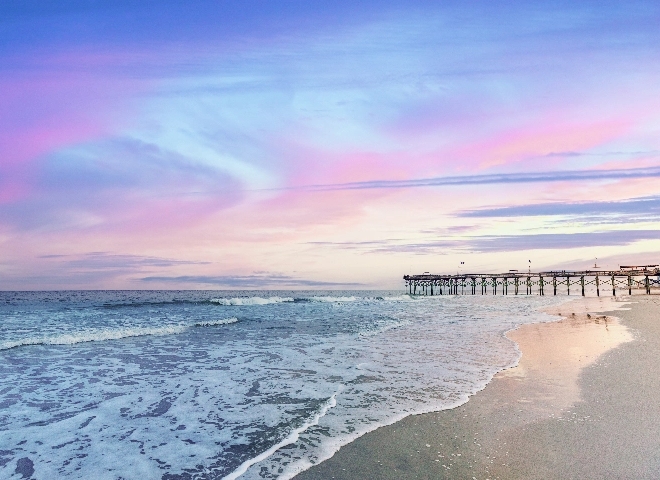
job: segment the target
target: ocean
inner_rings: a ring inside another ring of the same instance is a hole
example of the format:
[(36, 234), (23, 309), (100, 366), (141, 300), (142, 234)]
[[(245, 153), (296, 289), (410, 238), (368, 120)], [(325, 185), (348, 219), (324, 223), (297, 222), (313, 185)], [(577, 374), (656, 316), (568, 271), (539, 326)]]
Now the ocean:
[(0, 292), (0, 478), (143, 479), (285, 479), (331, 456), (338, 448), (365, 433), (410, 415), (456, 407), (485, 386), (496, 372), (518, 363), (519, 350), (503, 333), (521, 324), (553, 320), (537, 309), (565, 301), (567, 297), (511, 296), (453, 296), (413, 297), (394, 291), (72, 291), (64, 292)]

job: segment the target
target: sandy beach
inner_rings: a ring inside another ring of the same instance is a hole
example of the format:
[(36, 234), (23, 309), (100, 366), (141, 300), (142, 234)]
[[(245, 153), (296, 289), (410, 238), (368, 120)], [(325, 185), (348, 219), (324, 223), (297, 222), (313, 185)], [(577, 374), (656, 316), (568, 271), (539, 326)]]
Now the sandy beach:
[(520, 347), (522, 357), (518, 366), (501, 372), (481, 391), (460, 407), (435, 413), (411, 416), (390, 426), (380, 428), (343, 447), (330, 459), (298, 475), (297, 480), (321, 479), (553, 479), (660, 479), (660, 297), (639, 295), (628, 298), (579, 298), (546, 313), (565, 317), (562, 321), (522, 326), (506, 335)]

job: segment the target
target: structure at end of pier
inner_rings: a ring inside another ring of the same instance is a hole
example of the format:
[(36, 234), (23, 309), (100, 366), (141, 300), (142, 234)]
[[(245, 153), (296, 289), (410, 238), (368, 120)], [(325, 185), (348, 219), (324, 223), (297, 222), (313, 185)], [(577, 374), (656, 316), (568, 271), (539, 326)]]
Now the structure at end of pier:
[(600, 297), (601, 289), (611, 289), (612, 295), (616, 296), (617, 289), (627, 291), (628, 295), (641, 291), (646, 294), (650, 294), (660, 286), (660, 265), (643, 265), (641, 266), (621, 266), (619, 270), (609, 271), (594, 270), (574, 271), (567, 270), (539, 272), (519, 272), (513, 269), (506, 273), (439, 275), (426, 273), (419, 275), (404, 275), (406, 290), (410, 295), (476, 295), (479, 288), (482, 295), (490, 294), (515, 295), (522, 294), (523, 288), (527, 295), (535, 294), (546, 295), (546, 289), (551, 289), (553, 295), (562, 294), (570, 295), (572, 286), (577, 288), (583, 297), (590, 291)]

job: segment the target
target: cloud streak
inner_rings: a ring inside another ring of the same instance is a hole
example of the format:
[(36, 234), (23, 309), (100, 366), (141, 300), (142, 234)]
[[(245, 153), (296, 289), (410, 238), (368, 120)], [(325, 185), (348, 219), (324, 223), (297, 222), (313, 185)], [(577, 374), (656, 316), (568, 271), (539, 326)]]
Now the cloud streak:
[[(211, 262), (178, 259), (148, 255), (120, 254), (109, 252), (90, 252), (82, 254), (51, 254), (41, 255), (30, 262), (14, 263), (16, 274), (0, 276), (0, 289), (31, 289), (40, 288), (44, 289), (81, 288), (85, 289), (112, 288), (130, 283), (134, 284), (131, 279), (137, 276), (165, 272), (175, 269), (203, 268)], [(29, 268), (28, 263), (33, 264)]]
[(660, 177), (660, 166), (644, 168), (615, 169), (571, 170), (521, 173), (505, 173), (474, 175), (437, 177), (402, 180), (378, 180), (329, 184), (305, 185), (289, 187), (293, 190), (324, 191), (345, 190), (388, 189), (396, 189), (449, 186), (468, 186), (494, 184), (514, 184), (560, 182), (573, 182), (619, 180)]
[(324, 242), (322, 246), (356, 250), (367, 253), (378, 254), (386, 254), (391, 253), (424, 255), (431, 254), (435, 255), (462, 252), (485, 253), (518, 251), (544, 249), (551, 250), (590, 247), (617, 246), (623, 246), (644, 240), (660, 240), (660, 230), (612, 230), (595, 232), (502, 235), (496, 236), (488, 235), (413, 242), (406, 242), (393, 240), (361, 242)]
[(106, 252), (91, 252), (83, 255), (47, 255), (41, 256), (41, 258), (57, 260), (61, 263), (62, 268), (69, 269), (82, 269), (92, 271), (114, 270), (123, 271), (134, 271), (146, 268), (163, 268), (181, 265), (207, 265), (211, 262), (206, 262), (182, 260), (152, 256), (117, 254)]
[(499, 236), (471, 239), (466, 244), (464, 248), (482, 253), (544, 249), (562, 249), (611, 246), (621, 246), (628, 245), (641, 240), (655, 240), (660, 239), (660, 230), (618, 230), (614, 231), (573, 233), (560, 233), (508, 236)]
[(660, 196), (652, 196), (614, 202), (582, 202), (578, 203), (560, 202), (541, 204), (534, 204), (506, 207), (483, 209), (462, 212), (457, 216), (471, 218), (523, 217), (528, 216), (551, 216), (574, 215), (632, 215), (636, 217), (660, 217)]
[(283, 275), (275, 274), (267, 275), (254, 275), (235, 276), (229, 275), (211, 276), (203, 275), (181, 276), (150, 276), (141, 278), (140, 281), (146, 283), (172, 284), (207, 285), (218, 286), (230, 288), (238, 288), (297, 287), (322, 288), (351, 287), (365, 286), (361, 283), (343, 282), (331, 282), (306, 279)]

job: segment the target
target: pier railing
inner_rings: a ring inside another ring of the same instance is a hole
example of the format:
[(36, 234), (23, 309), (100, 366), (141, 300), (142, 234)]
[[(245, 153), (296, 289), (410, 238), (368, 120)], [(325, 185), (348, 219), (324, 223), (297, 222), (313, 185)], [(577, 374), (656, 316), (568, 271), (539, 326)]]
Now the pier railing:
[(614, 271), (587, 270), (583, 271), (564, 271), (530, 272), (523, 273), (514, 271), (496, 274), (476, 274), (438, 275), (426, 273), (419, 275), (404, 275), (407, 294), (416, 295), (474, 295), (478, 294), (505, 295), (532, 294), (545, 295), (546, 291), (554, 295), (561, 294), (571, 295), (571, 290), (584, 296), (593, 290), (598, 297), (602, 292), (611, 291), (615, 297), (617, 290), (622, 290), (630, 295), (641, 290), (646, 294), (651, 294), (653, 290), (660, 288), (660, 266), (651, 265), (644, 268), (622, 269)]

